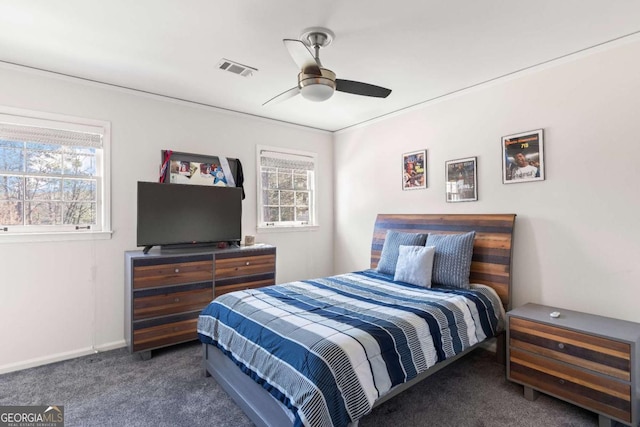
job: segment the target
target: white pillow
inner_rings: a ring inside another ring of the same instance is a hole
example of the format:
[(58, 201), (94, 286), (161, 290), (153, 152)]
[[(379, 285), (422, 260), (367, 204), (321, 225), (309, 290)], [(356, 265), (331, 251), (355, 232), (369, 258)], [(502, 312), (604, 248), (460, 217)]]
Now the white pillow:
[(399, 281), (427, 288), (431, 288), (431, 281), (435, 250), (435, 246), (409, 246), (401, 245), (399, 248), (399, 254), (394, 277), (394, 281)]

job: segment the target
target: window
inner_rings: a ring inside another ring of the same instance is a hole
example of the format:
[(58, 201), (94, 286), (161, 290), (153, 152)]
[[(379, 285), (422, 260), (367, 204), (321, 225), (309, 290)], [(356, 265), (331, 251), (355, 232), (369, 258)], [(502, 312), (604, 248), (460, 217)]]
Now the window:
[(316, 185), (315, 174), (316, 154), (262, 146), (257, 146), (258, 168), (258, 228), (297, 227), (307, 227), (317, 225), (315, 208), (315, 189)]
[(108, 159), (109, 137), (109, 123), (86, 119), (81, 119), (14, 109), (2, 108), (0, 112), (0, 239), (5, 240), (7, 236), (61, 234), (93, 234), (101, 232), (110, 232)]

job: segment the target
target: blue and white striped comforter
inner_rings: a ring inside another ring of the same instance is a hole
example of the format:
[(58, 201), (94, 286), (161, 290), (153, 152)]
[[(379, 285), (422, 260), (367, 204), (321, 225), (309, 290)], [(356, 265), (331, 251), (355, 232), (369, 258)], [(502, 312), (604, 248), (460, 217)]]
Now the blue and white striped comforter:
[(438, 362), (455, 355), (498, 332), (502, 322), (502, 307), (496, 293), (485, 286), (470, 290), (437, 288), (429, 289), (394, 282), (387, 276), (369, 270), (325, 278), (234, 292), (220, 296), (204, 309), (198, 320), (198, 334), (202, 342), (216, 345), (239, 365), (243, 370), (295, 413), (295, 424), (309, 426), (345, 426), (370, 412), (375, 401), (395, 386), (407, 382)]

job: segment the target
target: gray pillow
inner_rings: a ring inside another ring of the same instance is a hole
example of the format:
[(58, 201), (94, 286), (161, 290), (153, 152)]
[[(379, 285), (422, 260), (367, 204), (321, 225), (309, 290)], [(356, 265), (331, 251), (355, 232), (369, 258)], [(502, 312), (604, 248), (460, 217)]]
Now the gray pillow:
[(394, 281), (400, 281), (427, 288), (431, 287), (432, 270), (435, 252), (435, 247), (431, 246), (407, 246), (401, 245), (399, 248), (399, 254), (394, 277)]
[(387, 230), (379, 262), (378, 261), (377, 272), (393, 275), (395, 274), (396, 266), (398, 258), (400, 245), (413, 246), (424, 246), (428, 234), (407, 233), (390, 230)]
[(435, 255), (433, 268), (432, 281), (435, 284), (463, 288), (469, 288), (469, 278), (472, 259), (475, 231), (462, 234), (429, 234), (426, 242), (426, 246), (435, 246)]

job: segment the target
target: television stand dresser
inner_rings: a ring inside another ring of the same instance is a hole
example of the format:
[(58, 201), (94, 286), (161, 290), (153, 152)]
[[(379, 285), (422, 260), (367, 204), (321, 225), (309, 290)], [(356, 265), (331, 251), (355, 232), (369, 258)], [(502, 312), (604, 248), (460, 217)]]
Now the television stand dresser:
[(197, 319), (202, 309), (217, 296), (236, 290), (261, 287), (275, 284), (276, 266), (276, 247), (264, 244), (225, 248), (152, 250), (145, 255), (142, 250), (125, 252), (125, 340), (131, 353), (139, 353), (142, 359), (150, 359), (152, 350), (197, 339)]
[(640, 324), (636, 323), (535, 304), (527, 304), (507, 313), (508, 324), (507, 335), (508, 344), (507, 367), (507, 379), (524, 385), (524, 394), (527, 399), (535, 400), (539, 391), (595, 412), (599, 415), (599, 427), (612, 426), (615, 421), (631, 426), (637, 426), (640, 420), (639, 372), (640, 366)]

